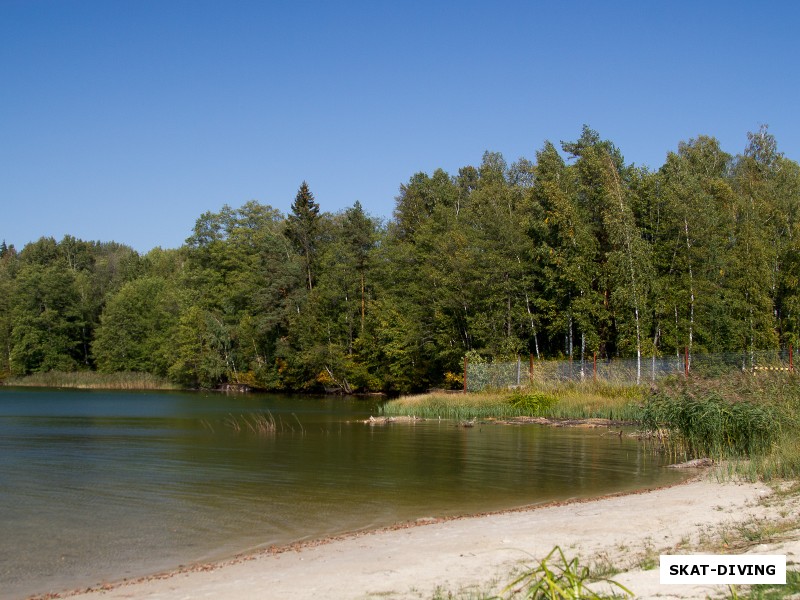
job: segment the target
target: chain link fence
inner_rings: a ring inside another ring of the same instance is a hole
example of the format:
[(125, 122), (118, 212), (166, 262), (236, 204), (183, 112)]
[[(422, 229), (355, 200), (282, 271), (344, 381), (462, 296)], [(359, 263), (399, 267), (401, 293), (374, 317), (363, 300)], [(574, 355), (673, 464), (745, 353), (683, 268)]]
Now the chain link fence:
[(644, 384), (671, 376), (716, 376), (735, 371), (749, 372), (755, 375), (766, 372), (794, 372), (793, 348), (780, 350), (752, 351), (737, 353), (703, 354), (690, 354), (686, 352), (678, 355), (642, 358), (640, 362), (635, 358), (600, 359), (592, 356), (581, 359), (538, 360), (531, 357), (519, 358), (514, 361), (465, 361), (464, 390), (471, 391), (514, 388), (536, 382), (546, 383), (600, 381), (622, 385)]

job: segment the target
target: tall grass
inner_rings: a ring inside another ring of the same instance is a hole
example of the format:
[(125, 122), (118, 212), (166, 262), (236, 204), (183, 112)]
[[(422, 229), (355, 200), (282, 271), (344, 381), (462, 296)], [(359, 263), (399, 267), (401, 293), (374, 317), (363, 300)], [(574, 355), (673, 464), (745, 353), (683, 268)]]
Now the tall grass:
[(754, 375), (743, 373), (713, 379), (691, 378), (687, 381), (674, 381), (663, 386), (644, 403), (642, 413), (642, 421), (645, 428), (658, 434), (654, 437), (664, 450), (678, 460), (705, 457), (727, 461), (729, 474), (743, 475), (750, 479), (768, 479), (800, 476), (800, 378), (783, 373)]
[[(277, 434), (290, 433), (295, 434), (295, 426), (290, 422), (286, 422), (279, 416), (277, 420), (268, 410), (266, 413), (254, 413), (237, 415), (229, 414), (224, 420), (224, 424), (230, 429), (238, 434), (243, 433), (248, 433), (256, 435), (260, 437), (269, 437)], [(305, 430), (302, 424), (296, 415), (292, 413), (301, 435), (305, 435)], [(206, 421), (205, 425), (214, 431)]]
[(382, 414), (389, 416), (413, 416), (425, 418), (436, 418), (460, 420), (467, 420), (479, 418), (504, 418), (518, 416), (527, 414), (524, 407), (515, 407), (508, 401), (508, 394), (502, 394), (491, 392), (460, 394), (432, 393), (407, 396), (389, 401), (382, 406)]
[(659, 394), (646, 403), (642, 412), (643, 425), (649, 430), (658, 431), (667, 429), (676, 434), (662, 438), (671, 440), (670, 451), (678, 457), (685, 458), (709, 457), (721, 459), (755, 455), (767, 451), (780, 434), (780, 421), (773, 406), (744, 401), (730, 401), (713, 393), (699, 398), (690, 396), (684, 392), (674, 396)]
[(266, 414), (262, 413), (257, 413), (235, 416), (231, 414), (224, 421), (228, 427), (237, 433), (248, 432), (261, 436), (270, 436), (275, 434), (278, 430), (278, 424), (272, 414), (268, 412)]
[(640, 417), (640, 408), (646, 392), (645, 386), (622, 385), (605, 382), (569, 382), (562, 384), (552, 384), (533, 388), (534, 392), (549, 394), (555, 400), (550, 404), (540, 408), (537, 415), (555, 419), (569, 419), (602, 418), (617, 421), (637, 421)]
[(638, 420), (640, 413), (640, 406), (644, 396), (644, 388), (633, 386), (620, 386), (604, 383), (570, 383), (561, 384), (540, 384), (516, 390), (494, 391), (464, 393), (432, 393), (402, 397), (384, 404), (382, 410), (384, 415), (403, 415), (443, 419), (510, 418), (524, 416), (563, 419), (602, 418), (626, 421)]
[(181, 388), (167, 379), (147, 373), (134, 372), (101, 373), (93, 371), (84, 371), (68, 372), (50, 371), (42, 373), (37, 373), (22, 377), (11, 377), (2, 382), (8, 386), (97, 389), (138, 390), (176, 390)]

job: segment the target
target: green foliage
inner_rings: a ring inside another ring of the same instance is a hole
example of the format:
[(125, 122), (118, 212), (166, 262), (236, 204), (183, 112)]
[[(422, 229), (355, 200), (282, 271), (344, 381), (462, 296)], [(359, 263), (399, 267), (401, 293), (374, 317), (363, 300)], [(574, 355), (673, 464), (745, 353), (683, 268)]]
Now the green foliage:
[[(522, 158), (510, 165), (499, 152), (485, 152), (479, 165), (466, 165), (453, 176), (441, 169), (412, 175), (400, 188), (393, 217), (384, 224), (369, 216), (358, 202), (338, 214), (324, 213), (304, 181), (287, 215), (255, 201), (202, 214), (182, 249), (155, 249), (142, 256), (122, 244), (41, 238), (18, 251), (10, 244), (0, 244), (0, 377), (52, 370), (139, 370), (168, 375), (185, 386), (213, 386), (231, 381), (269, 389), (412, 392), (453, 384), (465, 355), (482, 356), (491, 364), (512, 356), (579, 359), (595, 354), (602, 359), (635, 357), (640, 368), (646, 358), (710, 352), (754, 353), (800, 340), (800, 165), (782, 155), (767, 128), (749, 134), (744, 152), (736, 157), (723, 151), (715, 138), (704, 136), (680, 143), (656, 172), (626, 164), (620, 149), (586, 126), (575, 141), (544, 143), (532, 162)], [(546, 408), (532, 401), (530, 410), (598, 412), (594, 404), (566, 406), (562, 399)]]
[(167, 346), (174, 333), (176, 319), (179, 311), (176, 293), (171, 283), (161, 278), (143, 277), (126, 284), (108, 300), (101, 318), (101, 323), (96, 331), (93, 350), (98, 369), (103, 372), (136, 371), (165, 375), (170, 363)]
[(319, 225), (319, 213), (320, 209), (308, 187), (307, 183), (303, 181), (292, 206), (292, 210), (286, 221), (286, 234), (302, 257), (309, 291), (313, 289), (313, 283), (316, 276), (315, 271), (318, 247)]
[[(500, 598), (522, 598), (532, 600), (598, 600), (617, 597), (633, 597), (633, 592), (613, 580), (593, 578), (589, 567), (580, 565), (578, 558), (568, 559), (560, 547), (556, 546), (549, 554), (535, 565), (527, 569), (503, 589)], [(612, 589), (612, 593), (602, 593), (592, 590), (589, 585), (602, 582)]]
[(17, 375), (53, 370), (70, 371), (80, 367), (84, 357), (82, 345), (84, 329), (86, 325), (81, 307), (81, 299), (76, 273), (53, 265), (45, 266), (35, 263), (31, 263), (22, 266), (15, 282), (15, 293), (11, 310), (11, 343), (10, 360), (12, 372)]
[(227, 361), (230, 355), (230, 338), (227, 331), (219, 317), (208, 311), (196, 306), (192, 306), (180, 316), (172, 341), (171, 354), (174, 361), (169, 368), (168, 373), (171, 379), (187, 387), (213, 388), (223, 381), (230, 365)]
[(524, 391), (516, 390), (511, 393), (508, 402), (513, 408), (521, 411), (525, 414), (536, 416), (545, 414), (558, 400), (553, 396), (541, 391)]

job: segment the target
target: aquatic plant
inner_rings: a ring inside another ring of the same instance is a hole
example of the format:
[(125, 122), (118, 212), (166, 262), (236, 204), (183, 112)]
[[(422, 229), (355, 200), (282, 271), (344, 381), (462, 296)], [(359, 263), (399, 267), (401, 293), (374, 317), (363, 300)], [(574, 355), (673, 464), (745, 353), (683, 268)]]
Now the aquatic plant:
[(713, 393), (697, 398), (685, 392), (675, 396), (660, 394), (648, 400), (642, 411), (642, 421), (645, 428), (652, 431), (668, 429), (676, 434), (662, 439), (668, 441), (668, 450), (677, 457), (685, 458), (711, 457), (719, 459), (752, 456), (764, 452), (769, 449), (780, 433), (780, 421), (773, 406), (745, 401), (731, 401)]
[(279, 430), (278, 425), (273, 415), (269, 412), (265, 413), (255, 413), (235, 416), (230, 414), (223, 422), (231, 429), (237, 433), (248, 431), (259, 436), (266, 436), (273, 435)]

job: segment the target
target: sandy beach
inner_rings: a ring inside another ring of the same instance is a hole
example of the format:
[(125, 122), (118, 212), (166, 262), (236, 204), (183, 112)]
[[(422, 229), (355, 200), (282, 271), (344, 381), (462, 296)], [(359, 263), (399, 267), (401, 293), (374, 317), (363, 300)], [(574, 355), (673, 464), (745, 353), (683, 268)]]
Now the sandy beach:
[(797, 563), (800, 546), (796, 529), (744, 545), (735, 544), (736, 532), (768, 522), (779, 522), (798, 514), (798, 495), (782, 496), (764, 484), (718, 483), (700, 475), (684, 484), (651, 491), (493, 514), (418, 523), (242, 556), (218, 564), (202, 565), (134, 581), (116, 582), (64, 596), (89, 600), (112, 599), (190, 599), (209, 598), (235, 600), (263, 598), (390, 599), (430, 598), (438, 594), (498, 593), (511, 580), (513, 571), (545, 555), (558, 544), (569, 558), (578, 556), (583, 564), (609, 565), (620, 571), (612, 578), (630, 588), (638, 598), (695, 598), (722, 592), (724, 588), (659, 585), (658, 554), (703, 553), (714, 547), (716, 553), (787, 554), (787, 564)]

